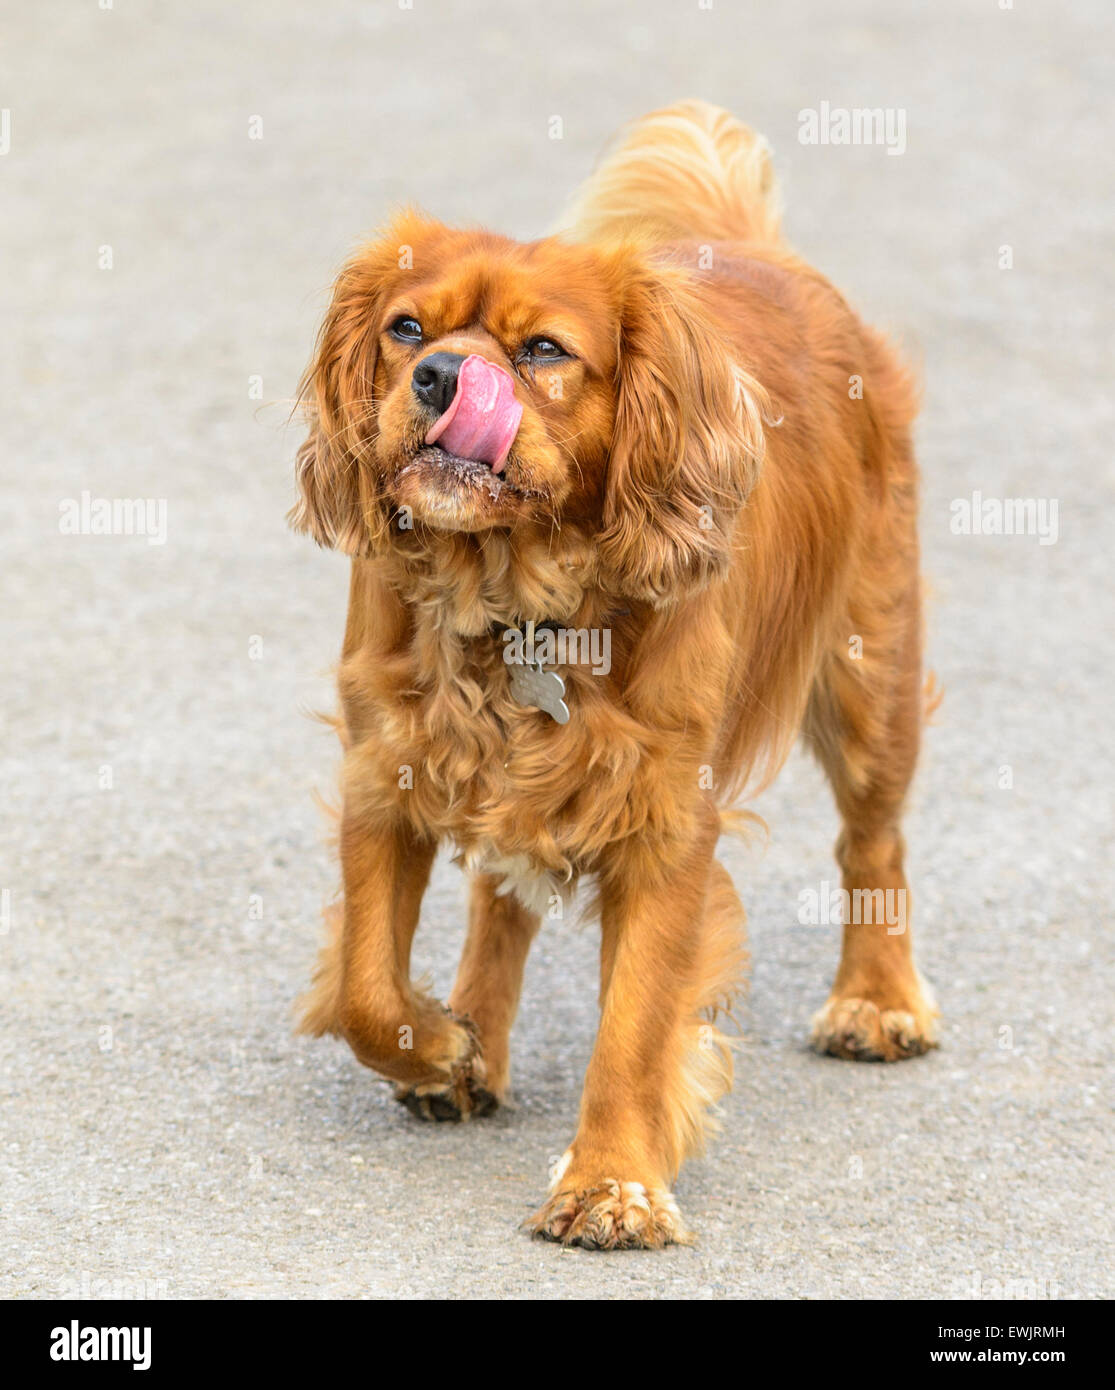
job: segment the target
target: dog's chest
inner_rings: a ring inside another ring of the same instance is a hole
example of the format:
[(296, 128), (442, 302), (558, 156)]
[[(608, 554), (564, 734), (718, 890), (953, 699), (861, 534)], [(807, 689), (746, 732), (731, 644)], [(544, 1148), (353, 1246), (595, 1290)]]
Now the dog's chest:
[(547, 903), (571, 875), (585, 867), (586, 838), (608, 813), (605, 804), (593, 808), (590, 783), (615, 782), (600, 770), (590, 774), (594, 734), (573, 679), (566, 681), (563, 723), (529, 702), (534, 688), (519, 689), (502, 663), (487, 670), (468, 672), (451, 686), (433, 690), (410, 711), (408, 720), (388, 722), (404, 734), (394, 753), (402, 763), (404, 747), (415, 765), (411, 788), (400, 795), (419, 823), (456, 842), (468, 867), (505, 876), (525, 904)]
[(556, 678), (544, 690), (511, 669), (502, 641), (456, 640), (440, 626), (376, 656), (362, 650), (343, 665), (341, 685), (352, 749), (348, 766), (355, 797), (371, 808), (408, 819), (418, 834), (455, 843), (468, 866), (505, 877), (524, 901), (548, 902), (572, 876), (595, 870), (603, 851), (616, 839), (641, 828), (642, 786), (665, 748), (662, 734), (636, 720), (625, 707), (608, 664), (568, 659), (537, 663)]
[(506, 853), (493, 843), (473, 841), (460, 851), (458, 862), (471, 873), (490, 874), (501, 880), (502, 890), (513, 894), (528, 910), (546, 918), (561, 916), (572, 895), (577, 877), (573, 872), (562, 874), (544, 868), (528, 853)]

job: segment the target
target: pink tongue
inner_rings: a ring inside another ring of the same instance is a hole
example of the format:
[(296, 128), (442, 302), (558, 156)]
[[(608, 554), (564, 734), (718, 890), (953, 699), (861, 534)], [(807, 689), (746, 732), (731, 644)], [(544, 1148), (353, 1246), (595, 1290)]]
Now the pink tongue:
[(514, 397), (514, 382), (510, 374), (481, 356), (474, 354), (467, 357), (460, 366), (454, 399), (428, 432), (425, 442), (431, 444), (438, 442), (444, 449), (460, 458), (489, 464), (495, 474), (501, 472), (519, 427), (523, 407)]

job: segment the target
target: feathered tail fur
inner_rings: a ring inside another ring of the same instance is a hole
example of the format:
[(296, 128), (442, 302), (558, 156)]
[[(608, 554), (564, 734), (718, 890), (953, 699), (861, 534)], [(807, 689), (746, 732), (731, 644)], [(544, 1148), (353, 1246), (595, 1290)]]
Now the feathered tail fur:
[(650, 114), (626, 127), (618, 142), (581, 189), (562, 222), (562, 229), (578, 241), (609, 241), (636, 238), (659, 242), (706, 237), (712, 241), (741, 241), (770, 246), (780, 244), (780, 197), (767, 142), (727, 111), (698, 100), (687, 100)]

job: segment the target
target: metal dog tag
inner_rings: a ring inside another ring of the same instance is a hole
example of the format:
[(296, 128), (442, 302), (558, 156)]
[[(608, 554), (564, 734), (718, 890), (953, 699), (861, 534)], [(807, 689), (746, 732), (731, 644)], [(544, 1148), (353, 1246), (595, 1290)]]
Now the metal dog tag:
[(543, 711), (560, 724), (566, 724), (570, 718), (570, 711), (564, 702), (565, 686), (564, 680), (554, 671), (545, 671), (540, 661), (509, 664), (510, 691), (514, 700), (524, 707), (535, 707)]

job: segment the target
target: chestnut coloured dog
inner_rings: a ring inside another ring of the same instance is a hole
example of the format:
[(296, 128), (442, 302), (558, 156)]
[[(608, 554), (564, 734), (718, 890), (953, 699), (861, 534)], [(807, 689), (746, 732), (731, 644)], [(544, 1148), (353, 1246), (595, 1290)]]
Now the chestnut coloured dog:
[[(298, 456), (294, 527), (352, 557), (349, 609), (339, 676), (343, 754), (342, 883), (302, 1027), (339, 1036), (422, 1118), (463, 1119), (490, 1112), (509, 1091), (509, 1038), (529, 947), (545, 911), (591, 874), (602, 934), (599, 1032), (584, 1084), (578, 1128), (529, 1231), (594, 1248), (656, 1246), (688, 1239), (670, 1188), (684, 1158), (702, 1145), (712, 1105), (731, 1084), (730, 1042), (711, 1022), (737, 990), (745, 960), (743, 908), (715, 852), (724, 807), (770, 779), (801, 732), (829, 775), (844, 825), (836, 848), (850, 902), (906, 893), (899, 819), (923, 720), (915, 465), (910, 438), (916, 392), (893, 350), (781, 241), (776, 186), (764, 143), (726, 112), (689, 101), (637, 121), (581, 192), (564, 236), (526, 244), (404, 213), (341, 270), (304, 388), (312, 429)], [(936, 1008), (913, 962), (910, 930), (878, 915), (846, 926), (833, 993), (813, 1021), (813, 1045), (840, 1058), (897, 1060), (934, 1046)], [(436, 848), (450, 842), (472, 876), (467, 941), (447, 1008), (410, 980), (411, 944)], [(549, 666), (508, 642), (532, 622), (611, 637), (610, 670), (575, 659)], [(553, 696), (532, 695), (529, 680), (552, 681)]]

